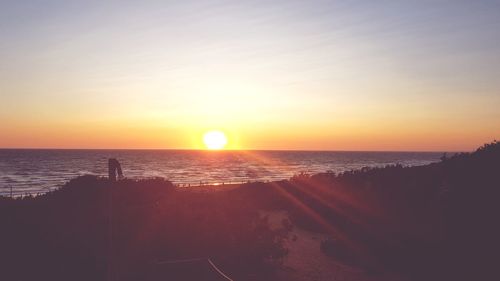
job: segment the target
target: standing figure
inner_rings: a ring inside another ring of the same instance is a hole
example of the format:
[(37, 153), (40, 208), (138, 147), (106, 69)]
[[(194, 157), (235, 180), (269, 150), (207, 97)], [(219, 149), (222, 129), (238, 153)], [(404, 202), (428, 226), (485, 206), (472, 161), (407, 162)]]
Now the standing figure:
[(110, 158), (108, 161), (108, 168), (109, 180), (114, 181), (116, 181), (118, 174), (118, 179), (119, 179), (123, 178), (123, 174), (122, 171), (121, 166), (117, 159), (113, 158)]

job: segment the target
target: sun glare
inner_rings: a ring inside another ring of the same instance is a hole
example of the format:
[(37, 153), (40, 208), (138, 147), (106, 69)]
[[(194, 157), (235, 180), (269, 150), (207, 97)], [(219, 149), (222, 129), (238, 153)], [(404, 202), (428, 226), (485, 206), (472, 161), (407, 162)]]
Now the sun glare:
[(212, 150), (219, 150), (224, 148), (227, 143), (227, 138), (225, 134), (223, 132), (219, 131), (210, 131), (206, 133), (205, 133), (203, 137), (203, 141), (207, 149)]

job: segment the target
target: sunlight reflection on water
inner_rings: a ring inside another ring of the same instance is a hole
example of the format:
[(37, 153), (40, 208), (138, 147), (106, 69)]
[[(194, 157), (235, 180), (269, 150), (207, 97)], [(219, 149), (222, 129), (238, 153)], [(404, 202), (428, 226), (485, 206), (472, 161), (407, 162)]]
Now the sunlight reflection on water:
[(121, 162), (125, 177), (132, 178), (164, 177), (177, 184), (220, 183), (275, 180), (286, 179), (299, 172), (315, 173), (329, 171), (339, 172), (360, 168), (366, 166), (383, 166), (388, 164), (417, 165), (422, 165), (437, 161), (443, 153), (399, 152), (323, 152), (301, 151), (220, 151), (216, 152), (180, 150), (54, 150), (0, 149), (0, 194), (9, 194), (7, 187), (12, 186), (16, 194), (33, 193), (42, 193), (58, 187), (68, 180), (79, 175), (90, 174), (107, 176), (107, 158), (116, 158)]

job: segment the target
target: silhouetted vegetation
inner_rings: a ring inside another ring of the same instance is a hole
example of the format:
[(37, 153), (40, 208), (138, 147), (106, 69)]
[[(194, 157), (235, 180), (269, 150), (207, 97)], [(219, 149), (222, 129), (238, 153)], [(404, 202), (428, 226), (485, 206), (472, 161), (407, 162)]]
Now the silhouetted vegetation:
[(303, 228), (328, 234), (332, 237), (321, 244), (322, 252), (349, 265), (363, 268), (370, 272), (385, 271), (395, 271), (413, 280), (468, 280), (472, 279), (495, 280), (499, 275), (496, 271), (495, 263), (498, 259), (500, 226), (497, 217), (500, 212), (500, 205), (497, 201), (500, 197), (500, 143), (496, 141), (483, 146), (473, 153), (462, 153), (442, 158), (441, 162), (424, 166), (410, 167), (392, 165), (381, 168), (366, 168), (337, 174), (330, 172), (312, 175), (305, 173), (298, 174), (287, 181), (244, 185), (237, 191), (245, 198), (255, 198), (260, 208), (288, 210), (293, 223)]
[(0, 202), (0, 220), (2, 224), (0, 240), (4, 244), (0, 253), (1, 280), (107, 280), (110, 269), (115, 280), (157, 280), (151, 275), (159, 261), (208, 257), (222, 265), (225, 271), (243, 280), (248, 273), (267, 270), (271, 263), (279, 261), (287, 252), (282, 243), (287, 233), (281, 229), (270, 229), (266, 218), (259, 215), (257, 211), (243, 203), (235, 204), (227, 192), (216, 192), (206, 193), (177, 191), (171, 183), (162, 179), (110, 181), (92, 176), (84, 176), (72, 180), (59, 190), (37, 197), (28, 197), (14, 200), (2, 198)]
[(0, 239), (4, 245), (0, 254), (2, 275), (7, 280), (104, 280), (110, 268), (117, 280), (144, 280), (156, 261), (197, 257), (211, 257), (238, 280), (245, 280), (249, 272), (263, 274), (287, 254), (284, 243), (291, 226), (285, 223), (282, 229), (271, 228), (266, 218), (259, 214), (258, 210), (286, 210), (293, 224), (299, 227), (328, 234), (331, 238), (321, 243), (321, 251), (347, 265), (362, 268), (374, 274), (380, 271), (396, 272), (412, 280), (497, 280), (496, 265), (498, 258), (500, 229), (497, 217), (500, 212), (500, 143), (495, 141), (480, 148), (476, 152), (443, 157), (441, 162), (419, 167), (388, 166), (383, 168), (369, 168), (337, 174), (330, 172), (312, 175), (304, 173), (287, 180), (265, 183), (247, 183), (234, 188), (216, 192), (180, 191), (169, 182), (161, 179), (135, 181), (125, 180), (112, 183), (105, 179), (87, 176), (74, 179), (58, 190), (39, 197), (18, 199), (0, 198), (0, 217), (2, 224)]

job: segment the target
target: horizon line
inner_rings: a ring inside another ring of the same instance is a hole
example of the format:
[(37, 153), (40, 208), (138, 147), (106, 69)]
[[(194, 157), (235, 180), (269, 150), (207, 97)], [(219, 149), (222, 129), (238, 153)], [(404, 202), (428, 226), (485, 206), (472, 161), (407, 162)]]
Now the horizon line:
[(267, 151), (274, 152), (272, 151), (281, 152), (279, 151), (286, 152), (379, 152), (422, 153), (457, 153), (472, 152), (476, 150), (459, 151), (449, 150), (345, 150), (321, 149), (317, 150), (311, 149), (224, 149), (216, 150), (193, 148), (64, 148), (42, 147), (0, 147), (0, 150), (114, 150), (129, 151), (133, 150), (140, 151), (161, 151), (159, 150), (168, 151), (204, 151), (214, 153), (227, 151), (228, 152), (243, 151), (241, 152), (250, 151)]

